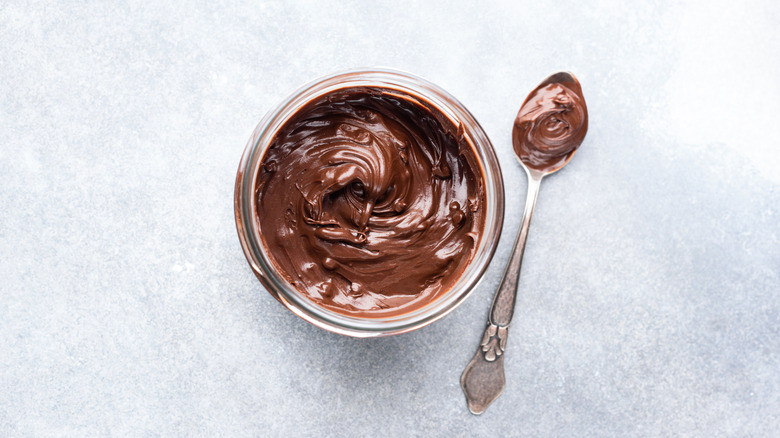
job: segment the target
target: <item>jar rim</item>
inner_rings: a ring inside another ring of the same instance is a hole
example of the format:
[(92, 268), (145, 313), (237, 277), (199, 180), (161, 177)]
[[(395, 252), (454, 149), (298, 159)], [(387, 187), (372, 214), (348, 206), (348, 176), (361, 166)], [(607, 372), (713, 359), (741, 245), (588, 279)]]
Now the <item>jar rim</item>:
[[(254, 273), (271, 295), (298, 316), (318, 327), (336, 333), (357, 337), (377, 337), (403, 333), (423, 327), (443, 317), (452, 311), (471, 294), (482, 278), (497, 247), (503, 222), (504, 210), (504, 189), (499, 162), (488, 137), (471, 113), (457, 100), (441, 88), (424, 79), (409, 73), (389, 68), (370, 68), (341, 71), (316, 79), (299, 88), (263, 117), (248, 141), (237, 172), (234, 201), (236, 227), (244, 253)], [(485, 188), (486, 202), (485, 223), (474, 255), (456, 282), (445, 294), (422, 307), (403, 314), (381, 317), (358, 317), (342, 314), (315, 304), (278, 274), (264, 248), (256, 215), (256, 199), (254, 192), (263, 156), (278, 130), (302, 107), (312, 100), (337, 90), (356, 87), (393, 89), (424, 100), (462, 129), (480, 167)]]

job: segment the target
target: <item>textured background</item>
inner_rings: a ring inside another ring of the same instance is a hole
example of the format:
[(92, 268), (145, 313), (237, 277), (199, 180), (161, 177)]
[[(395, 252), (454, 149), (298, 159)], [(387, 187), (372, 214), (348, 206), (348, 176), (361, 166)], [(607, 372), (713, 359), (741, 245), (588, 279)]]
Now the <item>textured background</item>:
[[(771, 436), (780, 430), (780, 156), (776, 131), (780, 114), (780, 5), (767, 2), (561, 2), (435, 3), (431, 2), (339, 3), (316, 2), (246, 3), (124, 2), (0, 3), (0, 435), (465, 436)], [(270, 297), (252, 275), (236, 238), (232, 205), (234, 175), (246, 141), (262, 115), (304, 82), (339, 69), (377, 65), (395, 67), (426, 77), (456, 96), (474, 113), (494, 142), (507, 183), (506, 223), (495, 261), (476, 293), (447, 318), (411, 334), (376, 340), (352, 339), (324, 332), (295, 317)], [(582, 81), (591, 116), (590, 132), (572, 164), (544, 182), (529, 239), (515, 321), (509, 336), (506, 392), (479, 418), (468, 413), (457, 381), (473, 353), (520, 218), (527, 183), (509, 147), (512, 120), (527, 93), (548, 74), (563, 69), (573, 71)]]

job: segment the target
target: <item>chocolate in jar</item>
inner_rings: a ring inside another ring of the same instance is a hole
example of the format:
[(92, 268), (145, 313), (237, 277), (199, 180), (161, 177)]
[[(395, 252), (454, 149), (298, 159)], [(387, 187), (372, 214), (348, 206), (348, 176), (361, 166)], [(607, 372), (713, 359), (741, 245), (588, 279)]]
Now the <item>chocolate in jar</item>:
[(483, 174), (472, 145), (459, 126), (424, 99), (391, 88), (353, 87), (334, 91), (313, 100), (301, 108), (280, 127), (262, 159), (255, 189), (257, 219), (264, 245), (275, 270), (304, 296), (320, 306), (345, 315), (360, 317), (381, 317), (399, 315), (424, 307), (447, 293), (458, 280), (474, 256), (484, 229), (486, 199)]

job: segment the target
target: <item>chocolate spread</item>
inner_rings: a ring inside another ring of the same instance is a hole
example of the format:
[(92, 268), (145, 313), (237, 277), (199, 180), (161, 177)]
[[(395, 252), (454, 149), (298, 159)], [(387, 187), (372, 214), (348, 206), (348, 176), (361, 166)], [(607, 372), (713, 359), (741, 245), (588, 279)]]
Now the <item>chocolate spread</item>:
[(455, 124), (424, 100), (393, 89), (367, 88), (349, 88), (334, 91), (309, 103), (298, 111), (279, 129), (264, 156), (256, 188), (258, 221), (265, 246), (277, 271), (302, 293), (317, 304), (343, 314), (364, 317), (382, 317), (405, 313), (419, 308), (442, 296), (455, 284), (472, 258), (481, 236), (485, 220), (485, 193), (483, 176), (472, 146)]
[(584, 139), (588, 125), (587, 111), (581, 88), (578, 82), (549, 82), (558, 75), (554, 75), (534, 90), (525, 101), (519, 112), (513, 127), (513, 144), (515, 152), (523, 163), (532, 168), (544, 172), (551, 172), (559, 169), (569, 160)]

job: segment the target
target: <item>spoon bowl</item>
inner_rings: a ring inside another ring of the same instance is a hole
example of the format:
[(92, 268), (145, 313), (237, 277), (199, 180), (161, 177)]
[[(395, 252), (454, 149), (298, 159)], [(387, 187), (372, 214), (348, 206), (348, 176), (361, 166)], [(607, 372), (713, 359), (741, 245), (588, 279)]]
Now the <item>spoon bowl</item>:
[(559, 170), (569, 162), (584, 139), (588, 126), (588, 114), (581, 87), (576, 78), (571, 73), (561, 72), (548, 77), (533, 90), (526, 99), (520, 109), (513, 125), (513, 147), (518, 158), (524, 167), (536, 170), (548, 175)]

